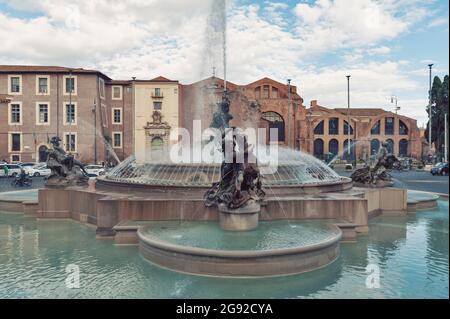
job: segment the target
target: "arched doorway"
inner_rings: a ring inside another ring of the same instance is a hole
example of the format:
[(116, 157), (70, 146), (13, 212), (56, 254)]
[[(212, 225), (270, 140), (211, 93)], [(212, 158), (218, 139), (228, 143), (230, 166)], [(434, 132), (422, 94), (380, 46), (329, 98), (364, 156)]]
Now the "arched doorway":
[(407, 157), (408, 155), (408, 140), (404, 139), (401, 139), (399, 143), (399, 156), (402, 157)]
[(370, 145), (370, 155), (377, 155), (378, 152), (380, 148), (380, 141), (377, 139), (372, 139)]
[[(268, 122), (268, 129), (267, 136), (269, 136), (269, 141), (280, 142), (285, 142), (285, 124), (283, 119), (281, 115), (275, 112), (266, 112), (262, 114), (262, 119)], [(278, 137), (276, 138), (272, 137), (270, 134), (271, 129), (276, 129), (278, 133)]]
[(314, 142), (314, 149), (313, 153), (316, 158), (323, 159), (324, 153), (324, 143), (322, 139), (315, 139)]
[(41, 162), (46, 162), (47, 160), (48, 155), (47, 150), (48, 152), (48, 147), (45, 145), (41, 145), (38, 149), (38, 161)]
[(329, 153), (333, 154), (333, 156), (336, 156), (339, 152), (339, 144), (338, 140), (334, 139), (333, 139), (329, 141)]

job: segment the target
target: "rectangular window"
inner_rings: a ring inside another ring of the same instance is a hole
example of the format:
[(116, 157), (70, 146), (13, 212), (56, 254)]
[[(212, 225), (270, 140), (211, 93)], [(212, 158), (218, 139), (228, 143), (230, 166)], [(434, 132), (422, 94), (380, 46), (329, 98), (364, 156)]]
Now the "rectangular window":
[(266, 86), (266, 84), (263, 88), (263, 94), (262, 98), (267, 99), (269, 98), (269, 94), (270, 86)]
[(72, 95), (76, 95), (77, 93), (77, 76), (71, 75), (67, 75), (69, 76), (64, 76), (64, 95), (70, 95), (70, 92)]
[(99, 84), (100, 96), (103, 100), (105, 97), (105, 83), (103, 79), (101, 78), (99, 78)]
[(14, 93), (20, 93), (20, 78), (18, 77), (11, 77), (11, 92)]
[(21, 158), (20, 154), (11, 154), (11, 162), (14, 163), (21, 162)]
[(121, 148), (122, 146), (122, 132), (113, 132), (113, 147), (116, 148)]
[(113, 108), (112, 111), (113, 124), (122, 124), (122, 109), (120, 108)]
[(69, 104), (71, 103), (66, 103), (65, 105), (65, 109), (64, 124), (67, 125), (69, 124), (76, 125), (76, 115), (77, 117), (76, 105), (75, 103)]
[(162, 110), (162, 102), (155, 102), (153, 103), (154, 109), (155, 110)]
[(49, 112), (50, 112), (48, 103), (39, 103), (38, 101), (37, 106), (37, 120), (36, 124), (40, 125), (49, 124)]
[(161, 97), (162, 96), (161, 93), (161, 89), (159, 88), (155, 88), (155, 93), (154, 91), (155, 97)]
[(22, 147), (21, 138), (21, 133), (11, 133), (10, 135), (10, 139), (11, 143), (10, 150), (12, 152), (21, 152)]
[(76, 152), (76, 146), (77, 141), (76, 134), (72, 133), (65, 133), (64, 148), (66, 152)]
[(385, 119), (385, 135), (393, 135), (394, 133), (394, 118), (392, 117), (388, 117), (386, 118)]
[(37, 93), (35, 93), (41, 95), (45, 95), (49, 94), (49, 76), (38, 76), (37, 79)]
[(17, 103), (11, 103), (10, 106), (10, 112), (9, 125), (20, 125), (22, 124), (21, 119), (22, 119), (21, 114), (21, 104)]
[(272, 98), (277, 99), (278, 97), (278, 88), (272, 87)]
[(261, 87), (257, 87), (256, 89), (255, 87), (255, 97), (256, 99), (260, 99), (261, 97)]
[(112, 99), (115, 100), (122, 100), (122, 87), (120, 86), (112, 86)]
[(339, 119), (337, 118), (330, 118), (329, 121), (329, 135), (338, 135), (339, 133)]

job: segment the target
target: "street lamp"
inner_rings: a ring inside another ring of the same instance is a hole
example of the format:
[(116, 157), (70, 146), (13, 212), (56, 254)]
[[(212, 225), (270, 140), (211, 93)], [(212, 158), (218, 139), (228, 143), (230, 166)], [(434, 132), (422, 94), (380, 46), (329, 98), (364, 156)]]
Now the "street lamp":
[(290, 135), (291, 129), (291, 79), (289, 79), (287, 80), (288, 86), (288, 130), (287, 144), (289, 147), (289, 145), (291, 134)]
[(428, 65), (429, 69), (429, 108), (428, 106), (429, 112), (429, 148), (431, 151), (432, 143), (432, 68), (434, 64), (430, 64)]
[(391, 98), (391, 104), (395, 102), (395, 114), (397, 114), (400, 109), (400, 107), (398, 105), (398, 97), (396, 95), (392, 95)]
[(348, 116), (347, 123), (347, 132), (348, 136), (347, 145), (348, 159), (347, 159), (349, 164), (351, 160), (351, 156), (350, 135), (350, 79), (351, 75), (347, 75), (347, 87), (348, 103), (348, 107), (347, 118)]

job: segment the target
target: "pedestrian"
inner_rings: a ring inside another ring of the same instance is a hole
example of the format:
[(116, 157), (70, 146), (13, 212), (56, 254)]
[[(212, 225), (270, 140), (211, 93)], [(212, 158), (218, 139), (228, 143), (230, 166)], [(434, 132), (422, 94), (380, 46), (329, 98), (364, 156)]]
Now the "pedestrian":
[(4, 165), (3, 168), (4, 172), (4, 176), (7, 177), (9, 177), (9, 170), (8, 165)]

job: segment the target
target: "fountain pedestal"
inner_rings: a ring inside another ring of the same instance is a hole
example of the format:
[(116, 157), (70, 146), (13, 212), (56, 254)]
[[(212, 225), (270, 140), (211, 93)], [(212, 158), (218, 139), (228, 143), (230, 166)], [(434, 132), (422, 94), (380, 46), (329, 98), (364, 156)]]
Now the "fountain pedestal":
[(244, 206), (236, 209), (232, 209), (228, 208), (225, 204), (221, 204), (218, 206), (219, 214), (219, 220), (220, 226), (223, 230), (230, 231), (246, 231), (256, 229), (258, 225), (261, 208), (260, 204), (256, 202), (252, 201)]

